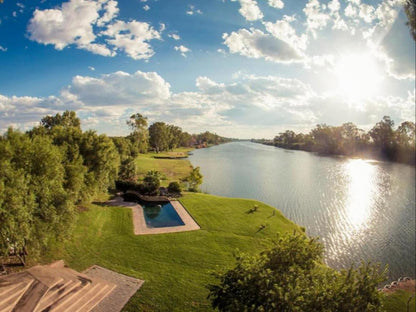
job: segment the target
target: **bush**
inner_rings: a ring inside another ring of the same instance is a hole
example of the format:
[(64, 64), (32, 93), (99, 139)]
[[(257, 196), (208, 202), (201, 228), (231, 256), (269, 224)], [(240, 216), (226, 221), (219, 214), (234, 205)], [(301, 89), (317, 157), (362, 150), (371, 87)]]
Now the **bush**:
[(171, 193), (181, 193), (182, 190), (180, 184), (178, 182), (174, 181), (175, 182), (170, 182), (168, 186), (168, 192)]
[(143, 180), (143, 188), (145, 192), (146, 193), (150, 195), (156, 195), (159, 189), (160, 185), (160, 173), (157, 171), (149, 171), (146, 175)]
[(376, 288), (378, 284), (384, 280), (384, 272), (380, 274), (378, 268), (364, 263), (358, 269), (353, 268), (339, 272), (324, 265), (322, 261), (323, 249), (322, 245), (315, 240), (307, 238), (303, 233), (278, 237), (272, 248), (263, 252), (257, 256), (238, 255), (236, 267), (216, 276), (220, 279), (219, 285), (208, 285), (210, 292), (209, 296), (213, 307), (221, 311), (344, 311), (381, 311), (381, 294)]

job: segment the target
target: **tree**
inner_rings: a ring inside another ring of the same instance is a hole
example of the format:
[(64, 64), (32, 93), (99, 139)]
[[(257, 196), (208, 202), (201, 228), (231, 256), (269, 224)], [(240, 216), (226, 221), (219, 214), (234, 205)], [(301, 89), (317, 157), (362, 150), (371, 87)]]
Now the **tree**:
[(129, 138), (131, 141), (137, 148), (140, 153), (145, 153), (148, 151), (149, 143), (149, 134), (147, 128), (148, 124), (147, 117), (145, 117), (139, 113), (131, 115), (129, 120), (127, 121), (127, 125), (131, 128), (132, 132), (129, 136)]
[(187, 184), (189, 185), (188, 190), (193, 192), (197, 192), (199, 188), (199, 185), (202, 184), (203, 175), (200, 172), (200, 167), (196, 167), (191, 169), (190, 175), (184, 180), (189, 183)]
[(169, 146), (169, 137), (168, 126), (163, 122), (154, 122), (149, 128), (149, 142), (151, 147), (158, 153), (161, 151), (165, 151), (168, 150)]
[(44, 128), (49, 129), (50, 129), (56, 126), (71, 127), (75, 127), (80, 129), (80, 120), (76, 115), (75, 111), (70, 111), (66, 110), (61, 116), (59, 113), (54, 116), (45, 116), (45, 117), (41, 119), (41, 124)]
[(136, 179), (137, 172), (135, 159), (133, 157), (129, 157), (122, 161), (121, 164), (119, 174), (119, 179), (126, 181), (135, 181)]
[(311, 131), (311, 135), (315, 142), (315, 149), (319, 152), (325, 154), (341, 154), (340, 142), (341, 144), (341, 132), (339, 127), (335, 127), (329, 126), (325, 124), (319, 124)]
[(147, 173), (143, 180), (143, 183), (144, 191), (149, 194), (153, 195), (157, 194), (158, 189), (159, 191), (160, 183), (160, 172), (151, 170)]
[(174, 194), (180, 194), (182, 190), (180, 184), (176, 181), (172, 181), (174, 182), (170, 182), (168, 186), (168, 192)]
[(357, 269), (345, 270), (338, 272), (322, 264), (323, 246), (314, 239), (309, 239), (303, 234), (295, 234), (279, 236), (271, 248), (256, 256), (237, 254), (235, 267), (222, 273), (216, 274), (220, 281), (218, 285), (209, 285), (211, 303), (213, 307), (221, 311), (342, 311), (377, 311), (381, 308), (380, 293), (375, 287), (385, 279), (383, 273), (379, 273), (378, 267), (364, 264)]
[(404, 5), (404, 9), (407, 16), (408, 20), (407, 24), (410, 30), (412, 36), (415, 41), (416, 41), (416, 1), (414, 0), (405, 0)]
[(382, 121), (378, 122), (370, 131), (369, 134), (373, 141), (376, 148), (380, 149), (383, 156), (393, 160), (395, 152), (395, 137), (393, 127), (395, 122), (388, 116), (384, 116)]

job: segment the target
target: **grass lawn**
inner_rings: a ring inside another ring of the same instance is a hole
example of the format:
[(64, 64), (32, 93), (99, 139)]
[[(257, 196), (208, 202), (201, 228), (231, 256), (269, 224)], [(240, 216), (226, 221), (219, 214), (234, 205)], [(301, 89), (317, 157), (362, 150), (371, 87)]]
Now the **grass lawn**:
[[(145, 280), (143, 287), (135, 294), (125, 308), (126, 311), (213, 311), (207, 298), (208, 292), (206, 285), (215, 281), (209, 272), (234, 264), (233, 252), (237, 249), (245, 252), (256, 253), (268, 246), (277, 232), (291, 232), (299, 227), (284, 217), (277, 210), (273, 216), (274, 208), (252, 200), (226, 198), (203, 194), (187, 194), (180, 200), (202, 228), (198, 231), (141, 236), (134, 236), (130, 209), (115, 207), (105, 207), (92, 204), (88, 206), (89, 210), (81, 213), (72, 239), (63, 246), (58, 247), (42, 260), (46, 262), (61, 258), (72, 268), (81, 271), (94, 264)], [(255, 204), (259, 206), (258, 211), (250, 214), (247, 213)], [(262, 224), (267, 225), (263, 230), (258, 231)]]
[[(135, 236), (133, 230), (131, 209), (90, 204), (87, 211), (81, 212), (75, 228), (73, 238), (63, 246), (57, 246), (48, 254), (44, 256), (42, 262), (47, 263), (62, 258), (72, 268), (81, 271), (94, 264), (144, 280), (144, 285), (132, 298), (126, 306), (124, 311), (212, 311), (207, 295), (208, 291), (206, 285), (216, 282), (210, 273), (221, 268), (232, 267), (234, 263), (233, 252), (238, 249), (244, 252), (257, 253), (267, 247), (278, 232), (282, 233), (300, 229), (297, 225), (287, 219), (278, 211), (271, 207), (257, 201), (219, 197), (210, 195), (188, 193), (180, 200), (201, 227), (199, 231), (153, 235)], [(166, 176), (166, 180), (162, 181), (162, 185), (167, 185), (171, 181), (178, 181), (189, 174), (192, 165), (185, 159), (155, 159), (154, 156), (168, 156), (173, 154), (151, 153), (140, 155), (137, 160), (137, 166), (142, 176), (150, 170), (158, 170)], [(386, 311), (396, 312), (406, 311), (406, 303), (411, 294), (403, 291), (386, 296), (384, 302)], [(251, 214), (247, 212), (257, 204), (259, 210)], [(187, 153), (190, 149), (174, 150), (174, 153)], [(413, 299), (410, 311), (415, 311), (415, 304)], [(265, 229), (259, 230), (263, 225)]]
[[(407, 311), (411, 312), (416, 311), (415, 298), (415, 291), (411, 292), (403, 290), (398, 290), (394, 292), (395, 293), (385, 295), (384, 297), (383, 304), (386, 311), (393, 312), (407, 312)], [(410, 297), (414, 297), (410, 300), (409, 305), (409, 310), (407, 310), (407, 303)]]
[(173, 151), (174, 152), (154, 153), (140, 154), (136, 160), (136, 165), (138, 174), (140, 180), (149, 170), (156, 170), (162, 173), (166, 179), (162, 180), (161, 183), (162, 186), (166, 186), (172, 181), (178, 181), (188, 176), (191, 170), (191, 163), (186, 159), (157, 159), (153, 157), (167, 157), (185, 155), (192, 149), (188, 148), (180, 148)]

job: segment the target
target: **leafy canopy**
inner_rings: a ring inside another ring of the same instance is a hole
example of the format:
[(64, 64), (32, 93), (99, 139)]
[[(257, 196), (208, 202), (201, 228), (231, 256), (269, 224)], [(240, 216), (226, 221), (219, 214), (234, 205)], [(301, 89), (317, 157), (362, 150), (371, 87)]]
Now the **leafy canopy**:
[(377, 311), (381, 308), (380, 293), (376, 288), (378, 284), (384, 280), (384, 273), (379, 273), (378, 267), (367, 264), (363, 264), (356, 269), (353, 268), (339, 272), (325, 266), (322, 261), (323, 251), (322, 244), (301, 234), (294, 233), (293, 235), (286, 234), (278, 237), (271, 248), (255, 256), (237, 254), (235, 267), (223, 273), (215, 274), (220, 281), (218, 285), (209, 285), (211, 303), (213, 307), (221, 311), (321, 311)]

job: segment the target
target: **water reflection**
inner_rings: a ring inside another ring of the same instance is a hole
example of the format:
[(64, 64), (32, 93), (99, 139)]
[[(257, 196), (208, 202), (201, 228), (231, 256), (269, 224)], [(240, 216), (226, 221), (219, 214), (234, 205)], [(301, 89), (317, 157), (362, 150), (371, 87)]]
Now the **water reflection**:
[(313, 237), (318, 236), (325, 246), (325, 259), (328, 265), (338, 269), (349, 268), (352, 263), (358, 264), (362, 260), (389, 264), (391, 279), (396, 279), (400, 276), (415, 276), (416, 261), (415, 242), (416, 237), (415, 224), (415, 168), (403, 165), (365, 160), (330, 157), (323, 157), (300, 151), (289, 153), (281, 149), (248, 142), (236, 142), (205, 149), (196, 150), (190, 159), (194, 166), (200, 166), (204, 177), (203, 190), (209, 193), (231, 197), (241, 197), (257, 199), (273, 206), (280, 210), (289, 218), (307, 229), (307, 234)]
[(352, 159), (347, 162), (344, 167), (347, 178), (347, 195), (345, 207), (345, 215), (352, 231), (356, 231), (364, 229), (368, 224), (374, 202), (377, 195), (376, 185), (375, 181), (377, 172), (376, 171), (376, 167), (365, 161), (360, 159)]

